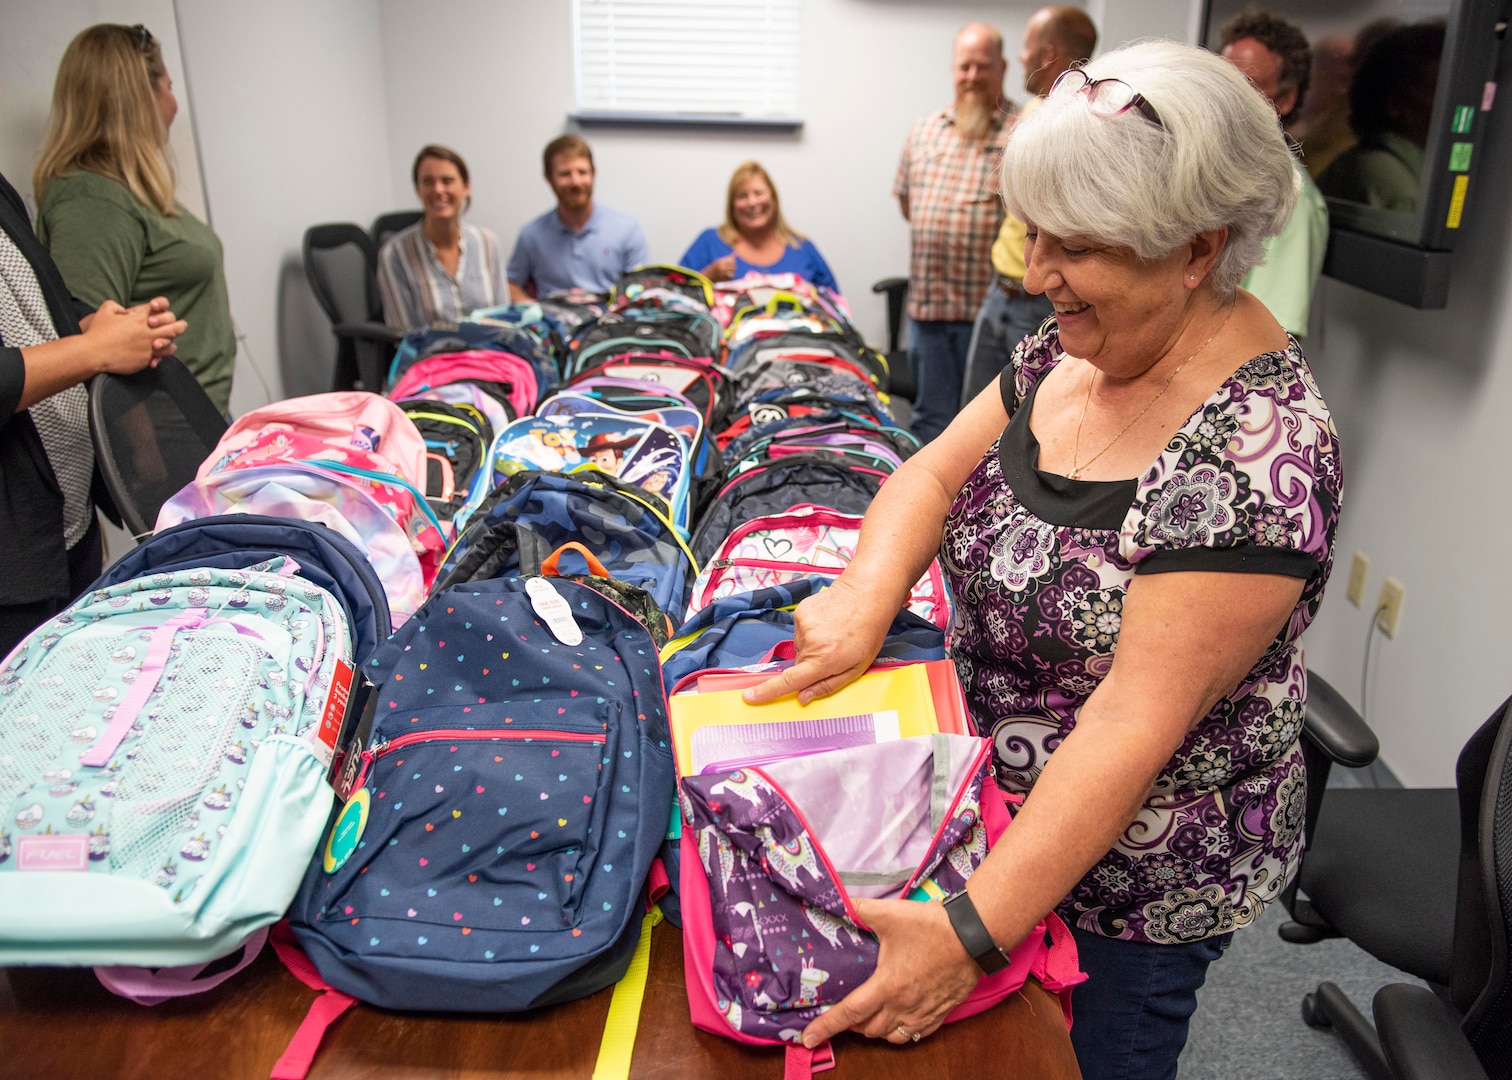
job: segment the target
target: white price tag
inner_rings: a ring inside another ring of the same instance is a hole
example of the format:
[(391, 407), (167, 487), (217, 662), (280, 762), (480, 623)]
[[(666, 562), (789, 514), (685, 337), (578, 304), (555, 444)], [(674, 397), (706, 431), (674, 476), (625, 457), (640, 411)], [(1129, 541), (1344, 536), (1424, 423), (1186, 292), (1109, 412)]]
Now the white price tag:
[(569, 604), (557, 591), (552, 583), (546, 578), (529, 578), (526, 582), (526, 589), (534, 609), (557, 639), (565, 645), (574, 646), (581, 644), (583, 640), (582, 632), (575, 622)]

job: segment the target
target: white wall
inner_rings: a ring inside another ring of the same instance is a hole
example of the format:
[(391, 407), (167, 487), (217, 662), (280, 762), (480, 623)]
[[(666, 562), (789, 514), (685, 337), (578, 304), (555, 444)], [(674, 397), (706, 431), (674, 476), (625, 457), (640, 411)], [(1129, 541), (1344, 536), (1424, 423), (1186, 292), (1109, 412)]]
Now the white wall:
[(172, 0), (50, 0), (46, 4), (23, 0), (0, 0), (0, 103), (0, 171), (23, 196), (34, 212), (30, 177), (42, 148), (58, 64), (67, 45), (79, 32), (97, 23), (143, 24), (159, 42), (178, 96), (180, 110), (170, 133), (170, 145), (177, 168), (177, 199), (194, 214), (204, 218), (205, 202), (195, 148), (193, 111), (180, 79), (183, 68)]
[(194, 101), (212, 223), (225, 248), (227, 277), (233, 315), (244, 335), (230, 408), (237, 414), (263, 404), (269, 398), (247, 360), (250, 352), (274, 397), (327, 390), (335, 348), (328, 324), (305, 283), (299, 261), (302, 237), (307, 226), (328, 221), (355, 221), (364, 225), (394, 202), (390, 179), (384, 61), (374, 0), (322, 0), (317, 5), (288, 0), (264, 0), (257, 4), (231, 4), (215, 0), (178, 0), (189, 89)]
[[(797, 135), (715, 130), (679, 131), (596, 127), (582, 132), (594, 148), (598, 172), (597, 199), (640, 218), (654, 259), (674, 262), (702, 229), (721, 221), (728, 176), (740, 161), (756, 157), (773, 173), (789, 223), (811, 236), (829, 261), (865, 334), (885, 343), (885, 304), (869, 288), (877, 279), (907, 273), (908, 231), (890, 191), (901, 147), (914, 118), (947, 105), (953, 95), (949, 67), (952, 36), (960, 26), (980, 19), (1004, 33), (1010, 58), (1016, 56), (1033, 3), (914, 3), (901, 0), (806, 0), (802, 6), (801, 98), (804, 127)], [(508, 248), (522, 223), (552, 207), (552, 195), (541, 175), (540, 148), (570, 127), (565, 118), (574, 107), (570, 6), (566, 1), (437, 0), (422, 6), (405, 0), (380, 0), (389, 97), (390, 171), (395, 190), (413, 204), (409, 174), (413, 154), (428, 141), (451, 145), (467, 159), (473, 176), (473, 221), (490, 226)], [(455, 55), (444, 89), (438, 87), (433, 65), (413, 63), (413, 57)], [(475, 61), (466, 42), (498, 42), (502, 63)], [(1007, 89), (1021, 101), (1023, 73), (1011, 59)]]
[[(1406, 585), (1398, 636), (1376, 641), (1370, 672), (1367, 719), (1381, 736), (1383, 760), (1410, 786), (1452, 786), (1455, 756), (1466, 738), (1512, 690), (1512, 623), (1505, 614), (1512, 601), (1512, 467), (1507, 435), (1512, 407), (1512, 258), (1506, 241), (1512, 229), (1512, 110), (1504, 103), (1493, 113), (1467, 210), (1467, 232), (1454, 256), (1449, 308), (1421, 313), (1326, 278), (1307, 350), (1338, 425), (1344, 453), (1345, 495), (1333, 582), (1308, 640), (1310, 663), (1358, 705), (1366, 635), (1382, 580), (1390, 574)], [(1344, 596), (1351, 555), (1358, 548), (1372, 557), (1364, 611), (1351, 607)], [(1500, 80), (1512, 78), (1512, 57), (1504, 54)]]

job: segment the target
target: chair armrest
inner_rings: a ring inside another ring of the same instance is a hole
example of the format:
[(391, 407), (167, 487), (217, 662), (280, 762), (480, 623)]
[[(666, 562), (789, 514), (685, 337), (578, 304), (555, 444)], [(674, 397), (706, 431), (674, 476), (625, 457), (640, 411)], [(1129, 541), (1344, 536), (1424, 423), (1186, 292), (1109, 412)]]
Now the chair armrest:
[(886, 293), (906, 287), (909, 279), (905, 277), (892, 277), (879, 280), (872, 285), (871, 291), (875, 293)]
[(1411, 984), (1397, 983), (1382, 987), (1375, 995), (1372, 1009), (1384, 1054), (1398, 1080), (1487, 1080), (1487, 1074), (1461, 1030), (1461, 1017), (1427, 988)]
[(401, 332), (380, 323), (372, 322), (336, 324), (333, 330), (339, 338), (349, 338), (395, 344), (401, 341), (405, 335)]
[(1303, 734), (1320, 749), (1325, 756), (1335, 763), (1352, 768), (1364, 767), (1375, 760), (1379, 751), (1378, 739), (1359, 714), (1334, 687), (1310, 669), (1308, 675), (1308, 691)]

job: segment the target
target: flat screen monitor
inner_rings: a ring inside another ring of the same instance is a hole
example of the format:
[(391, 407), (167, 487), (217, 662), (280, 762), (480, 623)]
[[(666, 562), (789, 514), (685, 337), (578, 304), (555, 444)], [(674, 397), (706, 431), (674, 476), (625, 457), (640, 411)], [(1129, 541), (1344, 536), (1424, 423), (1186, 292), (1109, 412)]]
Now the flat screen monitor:
[[(1299, 145), (1303, 163), (1327, 201), (1334, 238), (1325, 272), (1422, 307), (1441, 307), (1447, 296), (1448, 255), (1472, 218), (1480, 181), (1475, 176), (1490, 111), (1496, 99), (1495, 69), (1511, 0), (1272, 0), (1262, 9), (1302, 29), (1312, 48), (1310, 83), (1301, 105), (1286, 121), (1286, 129)], [(1225, 24), (1243, 11), (1257, 9), (1252, 0), (1208, 0), (1202, 30), (1203, 45), (1220, 52)]]

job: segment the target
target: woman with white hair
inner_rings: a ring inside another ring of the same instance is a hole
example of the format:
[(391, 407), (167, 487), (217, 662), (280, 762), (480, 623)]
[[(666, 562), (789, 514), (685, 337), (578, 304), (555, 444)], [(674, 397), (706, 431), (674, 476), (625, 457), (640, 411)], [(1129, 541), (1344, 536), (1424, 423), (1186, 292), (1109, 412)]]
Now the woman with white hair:
[(1197, 48), (1153, 41), (1122, 48), (1062, 77), (1036, 112), (1017, 123), (1004, 154), (1003, 191), (1008, 210), (1028, 224), (1026, 288), (1053, 301), (1056, 319), (1017, 347), (1011, 367), (885, 485), (867, 515), (856, 559), (834, 585), (797, 608), (797, 664), (746, 695), (757, 702), (797, 691), (803, 701), (834, 691), (867, 668), (914, 580), (938, 553), (958, 601), (953, 651), (976, 724), (994, 739), (999, 784), (1027, 797), (1015, 820), (963, 892), (940, 903), (856, 900), (857, 913), (882, 943), (876, 975), (810, 1025), (803, 1038), (811, 1046), (846, 1028), (899, 1043), (926, 1037), (1050, 910), (1071, 925), (1089, 981), (1075, 990), (1072, 1038), (1085, 1077), (1172, 1077), (1208, 963), (1287, 886), (1301, 856), (1305, 777), (1298, 741), (1307, 686), (1299, 636), (1316, 613), (1330, 565), (1342, 483), (1336, 432), (1298, 345), (1238, 282), (1261, 257), (1262, 241), (1285, 224), (1296, 196), (1290, 156), (1271, 107), (1229, 63)]

